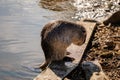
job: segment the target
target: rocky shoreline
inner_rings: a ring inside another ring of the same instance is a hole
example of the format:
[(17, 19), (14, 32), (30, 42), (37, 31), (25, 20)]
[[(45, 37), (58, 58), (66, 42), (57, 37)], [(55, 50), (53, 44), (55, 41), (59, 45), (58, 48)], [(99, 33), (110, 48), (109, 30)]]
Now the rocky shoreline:
[[(87, 52), (85, 56), (84, 54), (83, 61), (92, 61), (96, 59), (97, 59), (106, 75), (109, 77), (109, 80), (119, 80), (120, 78), (120, 26), (114, 26), (110, 25), (106, 26), (102, 25), (98, 25), (94, 33), (95, 33), (91, 41), (91, 44)], [(73, 19), (80, 20), (83, 18), (87, 18), (93, 19), (98, 20), (101, 22), (106, 19), (104, 18), (107, 17), (114, 12), (118, 10), (119, 10), (119, 4), (118, 0), (114, 0), (108, 1), (108, 0), (105, 2), (105, 0), (103, 0), (103, 2), (97, 2), (93, 5), (91, 6), (90, 3), (93, 4), (93, 2), (86, 4), (85, 3), (84, 1), (78, 4), (78, 3), (75, 5), (79, 5), (79, 9), (76, 10), (75, 6), (72, 10), (74, 9), (77, 12), (73, 18)], [(71, 10), (71, 8), (67, 7), (64, 6), (66, 5), (70, 5), (66, 2), (68, 2), (68, 0), (53, 0), (51, 3), (51, 0), (41, 0), (42, 6), (44, 8), (56, 11), (62, 11)], [(67, 76), (68, 79), (73, 80), (85, 80), (85, 76), (84, 72), (81, 67), (81, 65), (79, 65), (74, 71)], [(82, 9), (80, 4), (82, 4), (83, 2), (83, 8), (85, 5), (87, 6), (84, 10)], [(105, 8), (101, 5), (105, 3), (104, 2), (107, 3)], [(47, 4), (47, 6), (46, 6), (42, 4)], [(86, 15), (90, 15), (87, 17), (86, 16)], [(44, 1), (48, 1), (47, 3)], [(63, 6), (59, 6), (62, 5), (63, 3)], [(94, 12), (94, 17), (93, 15)], [(98, 1), (100, 0), (96, 0)], [(90, 5), (91, 7), (89, 7)], [(115, 1), (117, 2), (114, 2)]]
[[(83, 59), (82, 62), (87, 61), (95, 61), (97, 60), (100, 64), (104, 73), (109, 77), (109, 80), (119, 80), (120, 78), (120, 28), (119, 24), (118, 26), (112, 26), (112, 25), (110, 26), (98, 25), (90, 42), (91, 44), (87, 50), (84, 56), (83, 55)], [(84, 70), (83, 69), (81, 63), (77, 68), (68, 75), (67, 78), (71, 80), (86, 80), (85, 78), (85, 74), (86, 75)], [(97, 80), (101, 80), (101, 79), (97, 79)], [(103, 80), (107, 80), (105, 79), (103, 79)], [(93, 80), (92, 78), (91, 80)]]
[(109, 76), (110, 80), (119, 80), (120, 78), (120, 43), (118, 43), (116, 42), (120, 42), (120, 26), (98, 26), (96, 32), (94, 36), (94, 40), (93, 38), (91, 49), (88, 52), (88, 57), (85, 59), (88, 60), (98, 59), (100, 63), (102, 66), (104, 72)]

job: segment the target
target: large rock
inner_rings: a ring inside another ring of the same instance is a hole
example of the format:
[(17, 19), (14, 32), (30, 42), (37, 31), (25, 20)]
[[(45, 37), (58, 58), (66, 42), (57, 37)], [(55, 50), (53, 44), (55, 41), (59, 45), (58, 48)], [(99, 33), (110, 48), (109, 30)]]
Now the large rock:
[(120, 11), (118, 11), (116, 12), (109, 17), (108, 19), (103, 22), (105, 26), (106, 25), (110, 24), (115, 25), (120, 25)]
[(97, 60), (93, 61), (86, 61), (82, 62), (82, 68), (84, 72), (86, 80), (110, 80), (108, 78), (103, 71), (101, 66), (98, 62)]

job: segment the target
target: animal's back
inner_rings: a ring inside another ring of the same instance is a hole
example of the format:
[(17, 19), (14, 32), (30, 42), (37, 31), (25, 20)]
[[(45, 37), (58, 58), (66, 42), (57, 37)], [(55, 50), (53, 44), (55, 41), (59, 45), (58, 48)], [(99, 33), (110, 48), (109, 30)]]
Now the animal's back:
[[(41, 42), (43, 50), (45, 54), (45, 56), (47, 56), (54, 60), (60, 60), (64, 58), (66, 54), (65, 55), (66, 49), (71, 43), (73, 43), (78, 45), (82, 45), (84, 43), (86, 36), (86, 32), (84, 27), (80, 25), (74, 23), (63, 21), (55, 21), (51, 23), (48, 23), (43, 29), (41, 34), (42, 40), (42, 42)], [(47, 49), (44, 49), (45, 48)]]

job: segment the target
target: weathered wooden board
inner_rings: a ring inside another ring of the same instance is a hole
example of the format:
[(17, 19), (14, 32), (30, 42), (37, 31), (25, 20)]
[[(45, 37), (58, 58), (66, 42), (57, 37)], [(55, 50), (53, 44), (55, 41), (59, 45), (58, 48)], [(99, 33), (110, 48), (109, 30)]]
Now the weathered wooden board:
[(76, 23), (81, 24), (86, 28), (87, 32), (87, 36), (86, 41), (82, 46), (79, 46), (72, 44), (67, 48), (67, 51), (71, 53), (69, 56), (74, 58), (75, 60), (72, 62), (65, 62), (65, 63), (62, 61), (57, 62), (53, 62), (49, 65), (47, 69), (41, 72), (34, 80), (61, 80), (69, 73), (75, 68), (76, 68), (79, 63), (80, 62), (83, 55), (88, 44), (93, 31), (96, 25), (96, 23), (86, 22), (78, 22)]

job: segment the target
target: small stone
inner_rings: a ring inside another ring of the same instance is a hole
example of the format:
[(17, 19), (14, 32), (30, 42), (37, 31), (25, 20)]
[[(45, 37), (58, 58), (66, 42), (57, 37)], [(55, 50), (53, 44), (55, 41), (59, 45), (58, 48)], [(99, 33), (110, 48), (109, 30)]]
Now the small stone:
[(120, 50), (118, 50), (117, 54), (119, 54), (120, 56)]
[(106, 8), (108, 9), (105, 9), (106, 12), (110, 12), (110, 9)]
[(100, 4), (96, 3), (92, 6), (96, 7), (100, 7)]
[(119, 53), (120, 47), (120, 43), (116, 43), (115, 48), (116, 51), (117, 49)]
[(100, 43), (96, 40), (97, 41), (92, 41), (92, 46), (96, 48), (100, 46)]

